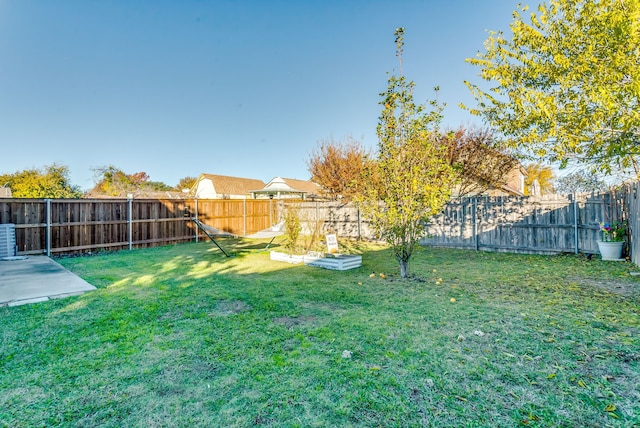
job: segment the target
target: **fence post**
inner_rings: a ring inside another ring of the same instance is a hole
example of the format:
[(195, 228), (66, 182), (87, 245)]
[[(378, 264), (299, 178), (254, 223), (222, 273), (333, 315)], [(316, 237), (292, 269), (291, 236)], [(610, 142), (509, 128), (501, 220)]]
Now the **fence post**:
[(569, 196), (573, 199), (574, 215), (574, 230), (575, 250), (575, 254), (579, 254), (579, 241), (578, 220), (579, 216), (578, 211), (578, 203), (577, 198), (575, 192), (574, 194)]
[(472, 205), (472, 231), (474, 238), (474, 247), (475, 251), (479, 250), (478, 227), (477, 222), (478, 210), (477, 201), (477, 197), (474, 197)]
[(51, 252), (51, 199), (45, 199), (46, 207), (46, 226), (45, 233), (46, 245), (45, 243), (46, 249), (46, 256), (50, 258)]
[(132, 231), (132, 217), (133, 219), (132, 210), (132, 203), (133, 199), (132, 196), (128, 195), (127, 199), (128, 203), (127, 217), (128, 227), (128, 246), (129, 250), (132, 250), (133, 246), (132, 247), (133, 242)]
[(358, 206), (357, 211), (357, 217), (358, 225), (357, 223), (358, 229), (358, 240), (362, 240), (361, 233), (361, 213)]
[(246, 236), (247, 232), (247, 200), (246, 196), (243, 200), (243, 236)]
[[(195, 219), (198, 220), (199, 218), (199, 210), (198, 199), (196, 196), (195, 201)], [(195, 229), (195, 241), (196, 243), (199, 242), (199, 229), (197, 226)]]

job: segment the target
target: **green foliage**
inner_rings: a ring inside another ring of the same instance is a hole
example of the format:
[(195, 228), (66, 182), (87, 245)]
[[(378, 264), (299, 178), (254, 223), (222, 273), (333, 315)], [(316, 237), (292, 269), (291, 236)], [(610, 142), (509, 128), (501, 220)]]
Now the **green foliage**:
[(98, 182), (90, 192), (90, 196), (101, 196), (105, 195), (115, 197), (125, 197), (129, 194), (142, 194), (143, 196), (148, 193), (168, 191), (175, 190), (171, 187), (161, 182), (150, 181), (149, 175), (145, 172), (137, 172), (132, 174), (128, 174), (112, 165), (94, 169)]
[(82, 197), (82, 192), (79, 187), (71, 184), (69, 180), (69, 170), (67, 166), (60, 165), (54, 164), (38, 169), (31, 169), (19, 171), (12, 174), (6, 174), (0, 175), (0, 185), (6, 184), (12, 191), (12, 197), (17, 198), (62, 198), (73, 199)]
[(604, 242), (621, 242), (625, 241), (627, 227), (626, 226), (626, 222), (622, 221), (615, 221), (611, 223), (600, 222), (599, 228), (601, 235), (601, 240)]
[(299, 217), (298, 209), (293, 206), (287, 206), (284, 214), (285, 226), (285, 235), (287, 238), (287, 243), (286, 245), (290, 253), (293, 254), (296, 250), (298, 238), (302, 228)]
[(182, 191), (185, 189), (191, 190), (194, 185), (195, 185), (197, 181), (196, 177), (187, 176), (180, 179), (175, 189), (178, 191)]
[[(408, 263), (418, 242), (424, 234), (423, 222), (439, 211), (449, 198), (455, 177), (454, 170), (447, 160), (446, 146), (439, 143), (437, 128), (441, 118), (442, 107), (435, 102), (431, 103), (433, 110), (427, 112), (424, 106), (414, 104), (412, 92), (414, 84), (403, 77), (390, 76), (387, 91), (381, 94), (383, 108), (377, 128), (379, 142), (376, 161), (366, 165), (364, 176), (361, 182), (356, 201), (378, 235), (392, 246), (394, 254), (399, 263), (401, 276), (406, 277), (408, 273)], [(399, 58), (402, 52), (404, 29), (400, 28), (395, 32)]]
[(508, 137), (512, 146), (524, 149), (533, 156), (551, 161), (560, 161), (564, 167), (570, 159), (591, 165), (593, 169), (611, 173), (636, 164), (635, 156), (639, 154), (640, 124), (640, 82), (638, 78), (638, 59), (640, 55), (640, 0), (551, 0), (546, 4), (540, 4), (537, 13), (526, 14), (526, 6), (515, 12), (511, 28), (513, 36), (509, 39), (499, 32), (493, 32), (485, 43), (486, 51), (467, 61), (481, 68), (481, 78), (491, 83), (487, 91), (467, 82), (479, 105), (470, 112), (483, 116), (486, 121)]

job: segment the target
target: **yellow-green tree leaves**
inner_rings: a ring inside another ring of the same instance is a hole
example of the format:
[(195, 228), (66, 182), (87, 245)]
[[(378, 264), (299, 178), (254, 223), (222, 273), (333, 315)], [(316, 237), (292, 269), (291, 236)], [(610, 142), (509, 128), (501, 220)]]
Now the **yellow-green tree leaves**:
[[(355, 199), (379, 236), (390, 244), (399, 263), (401, 276), (406, 277), (408, 273), (408, 264), (417, 243), (424, 234), (423, 222), (440, 210), (449, 197), (455, 174), (446, 157), (446, 146), (438, 142), (438, 128), (441, 118), (441, 107), (432, 102), (433, 110), (427, 111), (425, 106), (414, 104), (412, 92), (415, 83), (406, 80), (404, 76), (390, 76), (387, 91), (381, 94), (383, 108), (377, 128), (378, 140), (377, 161), (365, 164), (365, 172)], [(400, 28), (395, 32), (400, 64), (404, 31)]]
[(69, 170), (67, 166), (54, 164), (38, 169), (31, 169), (19, 171), (11, 174), (4, 174), (0, 175), (0, 185), (6, 185), (11, 188), (13, 197), (18, 198), (81, 198), (82, 192), (79, 187), (71, 184), (69, 178)]
[(479, 115), (510, 139), (510, 146), (523, 148), (542, 159), (564, 163), (575, 160), (605, 172), (612, 172), (635, 165), (635, 158), (640, 152), (640, 0), (551, 0), (530, 13), (525, 6), (516, 11), (511, 25), (512, 37), (508, 38), (501, 32), (491, 33), (485, 44), (486, 51), (467, 61), (481, 68), (480, 76), (489, 83), (487, 87), (466, 82), (478, 102), (477, 106), (468, 110)]

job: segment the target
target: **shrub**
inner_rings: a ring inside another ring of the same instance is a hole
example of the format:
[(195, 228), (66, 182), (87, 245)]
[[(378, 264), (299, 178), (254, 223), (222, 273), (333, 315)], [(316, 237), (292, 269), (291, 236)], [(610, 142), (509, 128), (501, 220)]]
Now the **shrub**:
[(301, 226), (300, 221), (298, 214), (298, 208), (290, 206), (285, 209), (285, 234), (288, 238), (286, 246), (291, 255), (295, 252), (297, 241), (301, 230)]

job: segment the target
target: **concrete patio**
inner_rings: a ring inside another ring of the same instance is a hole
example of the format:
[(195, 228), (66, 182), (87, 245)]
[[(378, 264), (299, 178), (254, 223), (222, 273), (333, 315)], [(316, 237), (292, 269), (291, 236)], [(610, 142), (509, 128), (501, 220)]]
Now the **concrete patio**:
[(95, 290), (95, 287), (69, 271), (48, 257), (44, 256), (31, 256), (22, 260), (0, 260), (0, 306), (13, 306), (46, 301), (52, 299), (62, 298), (82, 294), (88, 291)]

